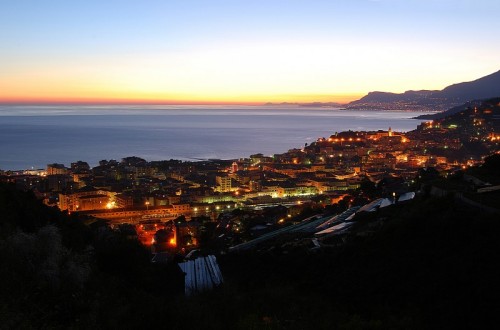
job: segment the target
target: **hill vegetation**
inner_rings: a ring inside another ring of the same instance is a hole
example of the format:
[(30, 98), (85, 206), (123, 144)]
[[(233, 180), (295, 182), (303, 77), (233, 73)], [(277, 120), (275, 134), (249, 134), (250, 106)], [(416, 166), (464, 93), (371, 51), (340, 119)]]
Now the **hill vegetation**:
[[(327, 248), (312, 250), (305, 248), (276, 249), (260, 253), (218, 255), (225, 283), (220, 289), (187, 299), (182, 294), (182, 277), (175, 265), (159, 265), (150, 263), (150, 255), (137, 241), (129, 239), (118, 231), (112, 231), (104, 223), (74, 217), (43, 205), (30, 193), (16, 190), (13, 186), (4, 184), (0, 188), (0, 321), (3, 328), (161, 328), (182, 329), (358, 329), (487, 328), (498, 321), (500, 309), (498, 302), (500, 270), (497, 259), (500, 252), (500, 225), (498, 215), (479, 210), (449, 196), (438, 198), (424, 192), (414, 200), (360, 215), (356, 228), (344, 242)], [(498, 154), (487, 160), (484, 166), (472, 170), (477, 176), (498, 178)], [(436, 177), (421, 178), (420, 185), (431, 184)]]
[(171, 299), (181, 292), (178, 284), (182, 277), (176, 267), (151, 264), (149, 252), (138, 242), (129, 240), (119, 232), (111, 231), (104, 223), (72, 217), (54, 208), (47, 207), (37, 200), (31, 192), (18, 191), (12, 185), (0, 184), (0, 288), (0, 323), (4, 329), (53, 328), (114, 328), (124, 326), (138, 328), (158, 323), (164, 316), (151, 314), (157, 305), (164, 305), (164, 300)]

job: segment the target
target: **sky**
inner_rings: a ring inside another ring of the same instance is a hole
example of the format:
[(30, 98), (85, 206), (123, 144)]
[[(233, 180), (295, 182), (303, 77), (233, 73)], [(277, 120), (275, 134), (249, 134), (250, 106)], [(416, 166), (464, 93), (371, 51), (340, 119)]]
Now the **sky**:
[(282, 0), (221, 1), (167, 0), (0, 0), (0, 102), (131, 103), (135, 102), (170, 103), (250, 103), (273, 102), (346, 102), (357, 99), (371, 91), (401, 92), (413, 89), (441, 89), (451, 84), (475, 79), (500, 70), (500, 0)]

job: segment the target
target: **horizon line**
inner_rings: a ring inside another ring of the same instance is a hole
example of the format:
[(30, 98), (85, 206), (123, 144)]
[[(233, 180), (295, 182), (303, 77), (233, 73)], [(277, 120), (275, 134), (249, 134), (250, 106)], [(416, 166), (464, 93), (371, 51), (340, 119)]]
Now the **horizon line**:
[(325, 104), (331, 104), (346, 105), (350, 102), (332, 102), (312, 101), (302, 102), (284, 101), (280, 102), (264, 101), (260, 102), (244, 101), (236, 102), (238, 101), (163, 101), (133, 100), (121, 99), (115, 100), (111, 99), (87, 100), (76, 99), (62, 100), (22, 100), (18, 99), (10, 100), (0, 100), (0, 105), (236, 105), (247, 106), (284, 105)]

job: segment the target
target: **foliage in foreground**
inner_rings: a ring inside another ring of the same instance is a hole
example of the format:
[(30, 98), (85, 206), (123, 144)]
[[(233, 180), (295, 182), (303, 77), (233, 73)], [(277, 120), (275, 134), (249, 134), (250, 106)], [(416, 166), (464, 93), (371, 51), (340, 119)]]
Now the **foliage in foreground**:
[(360, 220), (367, 223), (381, 221), (381, 227), (371, 236), (354, 236), (342, 246), (318, 251), (276, 249), (268, 253), (219, 256), (219, 260), (226, 284), (218, 290), (187, 299), (177, 292), (175, 270), (150, 264), (148, 253), (138, 244), (97, 224), (86, 226), (80, 220), (43, 206), (30, 195), (4, 185), (0, 188), (0, 263), (0, 322), (4, 328), (151, 328), (191, 329), (195, 327), (207, 329), (358, 329), (483, 328), (496, 321), (500, 311), (498, 301), (500, 291), (497, 284), (500, 273), (498, 265), (500, 224), (497, 217), (462, 206), (452, 199), (422, 198), (411, 203), (381, 210)]

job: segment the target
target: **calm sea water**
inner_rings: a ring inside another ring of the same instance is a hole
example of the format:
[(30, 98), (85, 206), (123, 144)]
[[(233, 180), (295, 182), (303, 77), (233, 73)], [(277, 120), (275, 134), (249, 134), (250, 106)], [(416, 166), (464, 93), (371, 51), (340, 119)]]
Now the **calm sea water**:
[(411, 119), (417, 113), (400, 111), (352, 111), (298, 107), (232, 106), (39, 106), (0, 106), (0, 169), (44, 168), (48, 163), (58, 162), (67, 165), (78, 160), (87, 161), (93, 167), (102, 159), (119, 159), (129, 156), (138, 156), (148, 160), (179, 159), (186, 160), (215, 158), (230, 159), (245, 157), (255, 153), (272, 154), (285, 152), (292, 148), (299, 148), (314, 141), (319, 137), (327, 137), (336, 132), (347, 130), (386, 130), (390, 127), (397, 131), (414, 130), (420, 121)]

